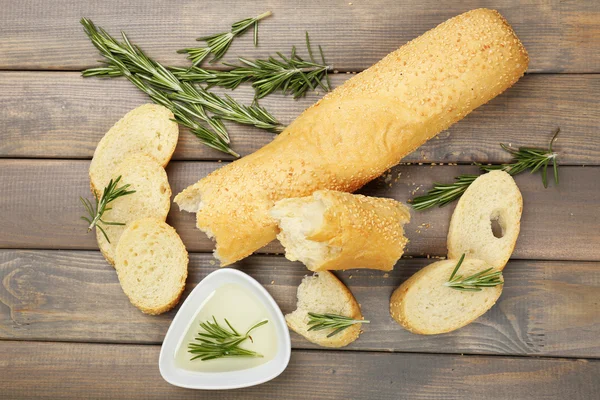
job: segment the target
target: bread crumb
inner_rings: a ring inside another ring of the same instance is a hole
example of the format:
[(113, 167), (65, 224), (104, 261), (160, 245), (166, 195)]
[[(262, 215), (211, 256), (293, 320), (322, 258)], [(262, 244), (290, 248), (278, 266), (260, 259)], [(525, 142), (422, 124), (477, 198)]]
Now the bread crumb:
[(353, 276), (351, 274), (348, 279), (352, 279)]
[(211, 266), (217, 265), (216, 264), (215, 260), (210, 260), (209, 263)]
[(388, 278), (389, 277), (389, 273), (385, 273), (383, 276), (384, 278)]
[(272, 286), (275, 282), (273, 279), (271, 282), (271, 284)]

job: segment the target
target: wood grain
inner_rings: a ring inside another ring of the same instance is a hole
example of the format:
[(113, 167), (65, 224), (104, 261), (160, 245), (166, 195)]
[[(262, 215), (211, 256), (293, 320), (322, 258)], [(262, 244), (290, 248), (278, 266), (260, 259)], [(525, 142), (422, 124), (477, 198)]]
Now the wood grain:
[(274, 16), (260, 24), (260, 47), (253, 48), (249, 34), (235, 41), (224, 61), (233, 61), (235, 56), (264, 57), (277, 51), (289, 52), (292, 45), (303, 47), (305, 30), (310, 32), (313, 43), (322, 45), (330, 63), (339, 70), (362, 70), (405, 43), (453, 16), (478, 7), (495, 7), (505, 16), (527, 48), (531, 58), (530, 72), (600, 72), (600, 43), (597, 39), (600, 5), (594, 1), (506, 0), (492, 3), (480, 0), (441, 3), (434, 0), (425, 0), (418, 3), (399, 3), (393, 0), (361, 1), (349, 2), (345, 0), (328, 1), (308, 0), (299, 3), (291, 0), (264, 4), (229, 0), (198, 3), (192, 0), (178, 1), (176, 6), (164, 2), (139, 0), (123, 2), (113, 0), (100, 2), (82, 2), (74, 0), (54, 1), (52, 7), (44, 7), (45, 2), (38, 0), (24, 0), (17, 2), (4, 2), (0, 20), (0, 69), (46, 69), (77, 70), (97, 64), (98, 54), (82, 31), (79, 21), (81, 17), (88, 17), (114, 35), (123, 30), (150, 55), (167, 64), (188, 65), (183, 56), (175, 53), (177, 49), (197, 45), (196, 37), (228, 30), (231, 23), (271, 9)]
[[(430, 336), (413, 335), (403, 329), (389, 317), (389, 298), (393, 290), (422, 267), (434, 261), (425, 259), (402, 259), (389, 274), (370, 270), (354, 270), (338, 273), (360, 302), (364, 316), (372, 322), (364, 328), (364, 334), (344, 350), (368, 350), (434, 353), (519, 355), (600, 358), (600, 326), (596, 323), (600, 318), (600, 262), (524, 261), (512, 260), (505, 270), (505, 287), (499, 302), (490, 311), (470, 325), (450, 334)], [(130, 304), (120, 287), (115, 273), (98, 252), (70, 251), (0, 250), (0, 338), (26, 340), (131, 343), (161, 343), (176, 310), (157, 317), (143, 314)], [(258, 280), (273, 296), (284, 313), (295, 310), (297, 285), (308, 272), (301, 263), (292, 263), (279, 256), (253, 256), (234, 265)], [(206, 275), (216, 269), (209, 254), (191, 254), (186, 296)], [(294, 333), (293, 348), (319, 348)]]
[[(85, 233), (85, 225), (80, 219), (83, 209), (77, 197), (89, 195), (88, 171), (89, 162), (72, 160), (8, 160), (0, 160), (0, 210), (0, 248), (22, 248), (97, 249), (94, 235)], [(520, 237), (513, 257), (523, 259), (583, 260), (600, 260), (599, 207), (600, 167), (565, 167), (560, 168), (561, 184), (557, 187), (543, 188), (539, 175), (521, 174), (516, 180), (523, 194), (525, 203)], [(394, 198), (404, 202), (431, 187), (433, 182), (451, 182), (456, 175), (476, 172), (476, 166), (429, 166), (402, 165), (364, 187), (360, 192), (369, 195)], [(453, 206), (412, 213), (412, 221), (405, 230), (410, 241), (406, 254), (417, 256), (446, 255), (446, 235)], [(195, 228), (195, 214), (179, 212), (177, 206), (173, 204), (168, 220), (178, 231), (189, 251), (204, 252), (213, 250), (213, 242)], [(173, 193), (177, 193), (223, 164), (215, 162), (172, 162), (167, 169)], [(281, 252), (282, 248), (276, 241), (260, 252)]]
[(487, 399), (536, 398), (584, 400), (595, 398), (600, 387), (600, 361), (558, 359), (538, 359), (495, 357), (464, 357), (460, 356), (321, 351), (294, 351), (288, 368), (275, 380), (255, 387), (230, 391), (192, 391), (171, 386), (161, 378), (158, 368), (159, 346), (57, 343), (0, 342), (1, 360), (0, 391), (10, 399), (27, 399), (31, 398), (58, 399), (100, 398), (121, 399), (139, 398), (150, 399), (188, 399), (192, 398), (231, 399), (336, 399), (344, 398), (360, 399)]
[[(530, 75), (524, 77), (514, 87), (482, 107), (405, 158), (408, 162), (507, 162), (511, 156), (500, 148), (499, 142), (532, 147), (547, 146), (552, 131), (559, 125), (563, 130), (557, 146), (562, 164), (600, 164), (600, 137), (597, 133), (600, 116), (600, 75)], [(0, 100), (0, 157), (71, 158), (91, 158), (98, 142), (108, 129), (129, 110), (148, 101), (146, 96), (126, 80), (83, 79), (78, 73), (46, 72), (0, 72), (0, 90), (4, 95)], [(274, 93), (260, 102), (286, 125), (321, 96), (313, 94), (297, 101)], [(228, 125), (234, 148), (243, 155), (251, 153), (271, 141), (274, 135), (261, 130), (232, 123)], [(230, 159), (231, 157), (203, 146), (194, 135), (182, 130), (174, 159), (184, 160), (207, 160)], [(246, 103), (251, 101), (253, 93), (250, 87), (242, 87), (233, 92), (234, 97)], [(331, 76), (334, 86), (340, 85), (352, 75), (339, 74)]]

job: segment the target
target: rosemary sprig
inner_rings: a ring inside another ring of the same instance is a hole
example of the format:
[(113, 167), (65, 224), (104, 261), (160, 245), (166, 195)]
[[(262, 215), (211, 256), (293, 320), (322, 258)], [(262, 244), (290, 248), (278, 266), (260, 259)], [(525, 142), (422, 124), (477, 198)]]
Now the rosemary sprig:
[(448, 281), (443, 284), (453, 289), (464, 291), (480, 291), (486, 287), (491, 287), (503, 284), (502, 275), (502, 271), (497, 271), (491, 272), (494, 268), (489, 268), (465, 278), (461, 275), (456, 275), (466, 255), (463, 253), (452, 273)]
[(321, 45), (319, 51), (321, 58), (321, 64), (314, 59), (309, 37), (306, 31), (306, 45), (311, 60), (305, 60), (297, 55), (295, 46), (293, 47), (289, 58), (278, 52), (279, 59), (270, 56), (267, 60), (257, 60), (251, 61), (244, 58), (238, 58), (242, 66), (224, 64), (234, 68), (228, 71), (207, 70), (195, 66), (191, 68), (171, 68), (175, 76), (184, 81), (200, 83), (207, 83), (209, 88), (213, 86), (221, 86), (232, 90), (245, 82), (251, 82), (256, 94), (257, 100), (264, 97), (275, 91), (280, 90), (285, 94), (292, 93), (295, 99), (304, 96), (308, 90), (313, 90), (317, 87), (321, 87), (325, 91), (330, 91), (328, 72), (331, 68), (326, 62)]
[[(521, 147), (517, 150), (509, 147), (504, 144), (500, 144), (503, 149), (513, 155), (513, 159), (511, 163), (498, 165), (485, 165), (477, 164), (482, 171), (488, 172), (494, 170), (502, 170), (513, 176), (530, 169), (532, 174), (541, 169), (542, 175), (542, 183), (546, 189), (548, 185), (547, 178), (547, 169), (549, 164), (552, 163), (555, 183), (559, 184), (558, 167), (557, 161), (558, 154), (553, 149), (553, 145), (561, 129), (557, 128), (550, 142), (548, 149)], [(436, 206), (441, 207), (461, 197), (468, 187), (479, 176), (475, 175), (461, 175), (456, 177), (454, 183), (446, 184), (435, 183), (434, 188), (428, 191), (427, 194), (417, 197), (412, 200), (412, 207), (416, 210), (424, 210)]]
[[(123, 42), (118, 42), (101, 28), (95, 26), (89, 19), (83, 18), (81, 22), (86, 33), (94, 45), (105, 58), (106, 66), (83, 71), (83, 77), (94, 76), (111, 77), (124, 76), (140, 89), (149, 95), (153, 101), (171, 110), (177, 122), (187, 127), (207, 146), (238, 157), (237, 153), (231, 149), (229, 137), (221, 119), (229, 120), (243, 124), (252, 125), (272, 131), (279, 131), (283, 128), (271, 114), (256, 104), (248, 106), (239, 103), (230, 97), (222, 98), (201, 88), (196, 88), (192, 84), (180, 81), (171, 71), (145, 55), (140, 48), (132, 44), (124, 33), (122, 33)], [(200, 121), (206, 122), (208, 127), (202, 125)], [(211, 112), (215, 116), (208, 116), (207, 111)]]
[(89, 217), (83, 216), (80, 217), (89, 224), (87, 230), (89, 232), (95, 227), (101, 231), (108, 243), (110, 243), (110, 240), (106, 232), (100, 224), (109, 225), (125, 225), (124, 223), (107, 221), (103, 220), (102, 218), (105, 212), (112, 209), (107, 205), (118, 198), (134, 193), (135, 193), (135, 190), (126, 190), (131, 186), (128, 184), (118, 187), (117, 186), (122, 176), (118, 176), (113, 182), (112, 178), (104, 189), (101, 198), (94, 192), (95, 204), (88, 199), (80, 196), (80, 200), (85, 208)]
[(332, 329), (334, 330), (327, 335), (328, 338), (337, 334), (355, 324), (362, 323), (371, 323), (367, 320), (356, 320), (349, 317), (333, 314), (325, 313), (327, 314), (320, 314), (308, 312), (309, 320), (308, 324), (310, 327), (307, 331), (317, 331), (327, 329)]
[(179, 50), (178, 53), (184, 53), (189, 54), (187, 58), (191, 60), (194, 66), (199, 65), (208, 55), (212, 53), (214, 57), (210, 62), (214, 63), (223, 57), (229, 48), (235, 37), (242, 34), (251, 27), (254, 27), (254, 46), (258, 46), (258, 22), (262, 19), (271, 15), (270, 10), (253, 18), (248, 18), (234, 23), (231, 27), (231, 32), (220, 33), (198, 38), (197, 41), (206, 41), (207, 47), (196, 47)]
[(252, 340), (250, 333), (255, 329), (268, 323), (268, 320), (263, 320), (250, 327), (245, 334), (241, 334), (236, 330), (232, 326), (227, 319), (224, 319), (229, 329), (220, 325), (213, 316), (213, 321), (206, 321), (199, 324), (203, 331), (199, 332), (194, 340), (200, 343), (191, 342), (188, 346), (188, 352), (192, 354), (191, 360), (199, 359), (203, 361), (220, 358), (231, 357), (263, 357), (263, 355), (253, 351), (238, 347), (248, 339)]

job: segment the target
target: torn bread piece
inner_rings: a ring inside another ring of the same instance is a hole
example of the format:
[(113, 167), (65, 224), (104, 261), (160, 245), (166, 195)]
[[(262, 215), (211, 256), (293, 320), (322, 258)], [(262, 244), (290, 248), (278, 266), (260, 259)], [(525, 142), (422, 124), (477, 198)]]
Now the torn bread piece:
[(316, 191), (312, 196), (280, 200), (269, 213), (277, 222), (281, 232), (276, 236), (286, 249), (285, 257), (292, 261), (301, 261), (312, 271), (364, 268), (388, 271), (392, 269), (403, 253), (407, 240), (404, 235), (403, 225), (410, 221), (409, 209), (403, 204), (392, 199), (370, 197), (328, 190)]
[(116, 249), (116, 260), (115, 267), (122, 288), (132, 304), (145, 313), (154, 315), (163, 313), (174, 307), (178, 302), (184, 289), (188, 271), (188, 253), (176, 230), (163, 221), (155, 218), (143, 218), (130, 223), (122, 234)]
[(311, 342), (326, 347), (343, 347), (356, 340), (361, 332), (361, 323), (354, 324), (329, 338), (328, 336), (334, 329), (310, 330), (308, 313), (325, 314), (333, 314), (348, 317), (358, 321), (363, 319), (359, 305), (350, 291), (332, 272), (322, 271), (310, 276), (306, 276), (297, 290), (297, 309), (285, 317), (288, 327)]
[[(508, 173), (499, 170), (489, 172), (478, 177), (468, 188), (460, 199), (452, 215), (449, 229), (447, 242), (449, 259), (459, 259), (463, 253), (469, 258), (484, 260), (489, 266), (502, 270), (508, 261), (514, 249), (520, 230), (520, 222), (523, 206), (522, 196), (514, 180)], [(494, 233), (494, 226), (496, 222), (498, 226)]]
[(144, 104), (131, 111), (118, 121), (103, 137), (96, 148), (90, 167), (89, 174), (93, 193), (101, 192), (109, 182), (117, 165), (130, 155), (135, 154), (144, 154), (154, 158), (163, 168), (167, 165), (175, 149), (178, 139), (179, 131), (177, 123), (173, 121), (174, 116), (167, 108), (154, 104)]
[[(445, 260), (436, 262), (425, 267), (416, 273), (395, 290), (391, 297), (390, 306), (391, 316), (403, 327), (413, 333), (428, 335), (445, 333), (453, 331), (471, 323), (490, 309), (496, 302), (501, 294), (503, 285), (486, 287), (479, 291), (463, 291), (452, 288), (446, 285), (457, 264), (457, 260)], [(465, 259), (460, 267), (460, 275), (467, 277), (491, 267), (482, 260), (470, 259)]]
[(110, 203), (109, 209), (104, 212), (103, 219), (110, 222), (120, 222), (126, 225), (102, 225), (109, 239), (109, 243), (100, 230), (96, 228), (96, 234), (98, 245), (104, 257), (113, 266), (115, 262), (115, 251), (121, 235), (129, 223), (138, 219), (146, 217), (153, 217), (162, 221), (166, 220), (170, 207), (171, 190), (165, 170), (154, 158), (141, 154), (136, 154), (128, 157), (113, 170), (112, 180), (121, 176), (118, 186), (129, 184), (129, 190), (135, 190), (132, 194), (118, 198)]

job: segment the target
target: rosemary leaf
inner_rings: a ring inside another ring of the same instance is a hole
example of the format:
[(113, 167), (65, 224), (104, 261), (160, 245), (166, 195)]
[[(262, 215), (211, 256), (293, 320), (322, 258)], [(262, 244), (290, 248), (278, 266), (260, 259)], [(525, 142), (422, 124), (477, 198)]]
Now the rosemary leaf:
[(207, 47), (196, 47), (179, 50), (178, 53), (186, 53), (194, 66), (199, 65), (209, 54), (213, 54), (214, 58), (209, 63), (213, 63), (222, 58), (226, 53), (235, 37), (247, 31), (250, 27), (254, 27), (254, 46), (258, 46), (258, 22), (262, 19), (271, 15), (270, 10), (253, 18), (249, 18), (233, 23), (230, 32), (219, 33), (199, 38), (196, 40), (206, 42)]
[[(559, 184), (558, 166), (557, 161), (558, 153), (554, 152), (553, 145), (561, 129), (557, 128), (550, 142), (548, 149), (532, 148), (522, 147), (518, 149), (514, 149), (503, 144), (500, 144), (503, 149), (513, 155), (513, 159), (511, 163), (498, 165), (485, 165), (477, 164), (482, 171), (488, 172), (494, 170), (502, 170), (513, 176), (528, 170), (533, 174), (541, 169), (542, 183), (546, 189), (548, 185), (547, 178), (547, 167), (552, 162), (555, 184)], [(479, 176), (475, 175), (461, 175), (456, 177), (454, 183), (447, 184), (435, 183), (434, 188), (430, 190), (424, 195), (416, 197), (411, 201), (412, 207), (416, 210), (424, 210), (436, 206), (441, 207), (461, 197), (468, 187)]]
[(100, 224), (109, 225), (126, 225), (122, 222), (104, 221), (102, 218), (105, 212), (111, 210), (108, 206), (110, 203), (118, 198), (135, 193), (135, 190), (128, 190), (131, 185), (128, 184), (118, 187), (121, 176), (118, 176), (114, 181), (111, 179), (108, 184), (103, 190), (102, 194), (100, 197), (94, 192), (95, 204), (94, 204), (87, 198), (80, 197), (80, 200), (86, 210), (87, 216), (82, 216), (81, 219), (85, 220), (88, 224), (87, 232), (89, 232), (95, 227), (99, 229), (109, 244), (110, 240), (106, 232)]
[(231, 324), (226, 318), (224, 320), (228, 328), (224, 327), (217, 322), (215, 317), (213, 316), (211, 321), (200, 322), (200, 326), (203, 331), (199, 332), (193, 342), (188, 343), (188, 352), (192, 355), (191, 360), (199, 359), (203, 361), (220, 358), (233, 357), (262, 357), (264, 356), (256, 352), (238, 347), (245, 341), (250, 338), (250, 333), (259, 327), (269, 323), (266, 319), (259, 322), (248, 329), (244, 335), (240, 334)]
[(294, 98), (302, 97), (310, 90), (320, 87), (325, 91), (330, 91), (330, 84), (328, 78), (328, 72), (332, 68), (326, 64), (322, 49), (319, 45), (319, 50), (322, 60), (322, 64), (313, 60), (308, 33), (306, 33), (306, 45), (312, 61), (307, 61), (298, 56), (295, 47), (293, 47), (289, 58), (278, 52), (277, 57), (270, 57), (266, 60), (257, 59), (253, 61), (243, 58), (239, 58), (240, 66), (227, 64), (234, 69), (227, 71), (207, 70), (194, 66), (190, 68), (171, 68), (175, 76), (184, 81), (208, 84), (208, 87), (217, 86), (234, 89), (244, 82), (252, 82), (256, 98), (260, 99), (274, 92), (279, 90), (286, 94), (293, 94)]
[(493, 268), (489, 268), (474, 274), (465, 278), (461, 275), (456, 275), (465, 258), (465, 254), (463, 253), (452, 273), (448, 281), (444, 283), (444, 285), (456, 290), (467, 291), (480, 291), (486, 287), (491, 287), (503, 284), (502, 275), (502, 271), (493, 271)]
[(309, 327), (308, 331), (317, 331), (327, 329), (333, 329), (327, 336), (329, 338), (341, 332), (354, 324), (365, 323), (371, 323), (367, 320), (357, 320), (347, 317), (335, 314), (321, 314), (309, 312), (308, 315), (309, 319), (308, 323)]

